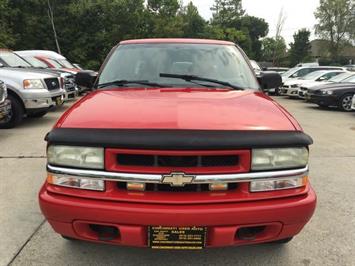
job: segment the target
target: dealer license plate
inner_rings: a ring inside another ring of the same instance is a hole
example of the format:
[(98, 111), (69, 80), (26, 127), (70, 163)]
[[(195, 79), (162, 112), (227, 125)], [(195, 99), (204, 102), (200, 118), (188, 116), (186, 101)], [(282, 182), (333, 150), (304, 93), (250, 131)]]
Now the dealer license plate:
[(150, 226), (148, 232), (148, 236), (149, 246), (153, 249), (168, 249), (191, 250), (197, 250), (205, 248), (206, 235), (206, 231), (207, 231), (205, 227), (174, 227), (154, 226)]

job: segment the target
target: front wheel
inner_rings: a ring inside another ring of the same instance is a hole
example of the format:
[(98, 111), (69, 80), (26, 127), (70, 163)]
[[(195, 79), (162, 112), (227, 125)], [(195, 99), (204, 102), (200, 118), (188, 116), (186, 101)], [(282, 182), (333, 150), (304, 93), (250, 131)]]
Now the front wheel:
[(16, 127), (19, 123), (20, 124), (23, 119), (24, 113), (24, 109), (21, 103), (18, 99), (11, 95), (7, 95), (9, 96), (7, 97), (10, 102), (11, 106), (9, 114), (7, 118), (2, 122), (0, 122), (0, 129), (8, 129)]
[(352, 111), (352, 102), (353, 94), (349, 93), (341, 97), (341, 98), (338, 105), (341, 110), (344, 111), (348, 112)]

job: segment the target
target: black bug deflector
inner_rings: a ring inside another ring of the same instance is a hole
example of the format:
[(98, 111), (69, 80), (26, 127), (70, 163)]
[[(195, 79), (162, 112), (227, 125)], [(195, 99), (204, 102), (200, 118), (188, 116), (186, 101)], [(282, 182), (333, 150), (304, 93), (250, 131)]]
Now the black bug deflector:
[(246, 148), (261, 148), (284, 147), (302, 147), (311, 145), (313, 141), (311, 137), (300, 131), (224, 131), (202, 130), (172, 130), (120, 129), (92, 129), (70, 128), (55, 128), (45, 136), (45, 140), (50, 144), (54, 144), (84, 146), (92, 146), (108, 148), (148, 149), (165, 150), (226, 150)]

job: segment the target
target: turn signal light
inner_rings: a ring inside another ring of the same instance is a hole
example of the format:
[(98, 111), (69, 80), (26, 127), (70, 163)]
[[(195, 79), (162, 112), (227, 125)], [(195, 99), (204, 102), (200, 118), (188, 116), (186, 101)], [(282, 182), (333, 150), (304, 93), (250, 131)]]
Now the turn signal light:
[(91, 178), (80, 177), (70, 176), (57, 175), (50, 173), (48, 173), (47, 177), (47, 181), (48, 183), (53, 185), (72, 188), (88, 190), (103, 191), (105, 190), (105, 182), (102, 180), (95, 179)]
[(145, 183), (127, 183), (127, 190), (132, 191), (145, 191), (145, 187), (146, 187)]
[(293, 176), (295, 177), (281, 178), (269, 180), (262, 180), (254, 181), (250, 182), (250, 191), (253, 192), (272, 191), (288, 189), (303, 187), (307, 185), (308, 181), (308, 176)]
[(226, 191), (228, 188), (228, 184), (226, 183), (211, 183), (213, 184), (209, 184), (209, 187), (210, 191)]

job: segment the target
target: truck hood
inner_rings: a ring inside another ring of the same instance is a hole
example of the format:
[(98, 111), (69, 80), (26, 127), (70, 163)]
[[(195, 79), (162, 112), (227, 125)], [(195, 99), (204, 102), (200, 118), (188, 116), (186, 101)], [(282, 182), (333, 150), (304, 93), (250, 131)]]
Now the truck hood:
[(12, 68), (2, 67), (4, 68), (0, 68), (0, 77), (5, 77), (10, 79), (12, 78), (16, 80), (31, 79), (41, 79), (57, 77), (59, 75), (53, 74), (45, 73), (38, 71), (32, 71), (29, 69), (16, 68)]
[(179, 89), (175, 88), (135, 89), (116, 89), (95, 91), (83, 98), (71, 107), (61, 118), (57, 123), (56, 127), (71, 128), (137, 129), (176, 129), (201, 130), (296, 130), (295, 125), (291, 122), (292, 118), (286, 111), (270, 98), (262, 93), (250, 90), (240, 91), (222, 89), (216, 90), (196, 88), (189, 88)]

